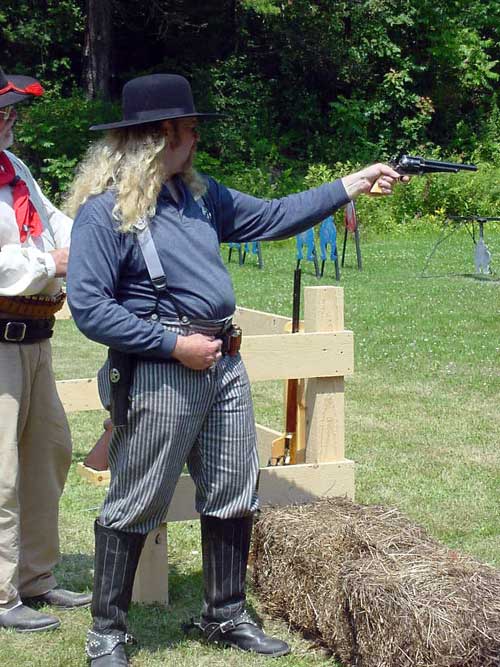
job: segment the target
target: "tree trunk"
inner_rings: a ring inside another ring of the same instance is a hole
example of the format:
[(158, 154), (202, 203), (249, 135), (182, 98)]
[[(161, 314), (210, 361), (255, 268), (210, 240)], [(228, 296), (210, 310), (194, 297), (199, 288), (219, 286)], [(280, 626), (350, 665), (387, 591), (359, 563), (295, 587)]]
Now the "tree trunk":
[(109, 99), (110, 95), (112, 36), (112, 0), (86, 0), (86, 26), (84, 54), (83, 82), (89, 100), (98, 97)]

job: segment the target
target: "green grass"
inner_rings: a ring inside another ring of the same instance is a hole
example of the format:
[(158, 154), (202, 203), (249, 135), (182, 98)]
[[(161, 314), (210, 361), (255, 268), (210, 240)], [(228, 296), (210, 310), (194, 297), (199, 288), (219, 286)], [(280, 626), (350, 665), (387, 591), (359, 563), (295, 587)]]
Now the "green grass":
[[(346, 381), (346, 455), (356, 461), (356, 497), (359, 502), (397, 506), (439, 540), (491, 564), (500, 565), (500, 453), (500, 277), (482, 281), (473, 276), (473, 245), (464, 231), (441, 245), (427, 270), (433, 277), (420, 277), (427, 254), (439, 235), (433, 230), (403, 236), (362, 239), (363, 273), (356, 270), (354, 247), (350, 242), (341, 282), (345, 292), (345, 326), (355, 332), (355, 374)], [(132, 658), (133, 667), (228, 665), (256, 667), (267, 660), (203, 645), (182, 635), (179, 624), (199, 611), (201, 588), (201, 564), (197, 522), (170, 524), (169, 541), (171, 607), (167, 611), (157, 606), (132, 607), (129, 628), (141, 641)], [(64, 557), (57, 573), (62, 584), (90, 590), (92, 579), (92, 522), (105, 493), (79, 480), (73, 466), (61, 505), (61, 532)], [(91, 617), (88, 610), (63, 613), (61, 631), (32, 637), (2, 632), (0, 659), (3, 665), (52, 667), (85, 665), (82, 642)], [(254, 256), (248, 256), (245, 266), (230, 265), (240, 305), (290, 315), (294, 249), (290, 241), (263, 246), (265, 269), (259, 272)], [(104, 356), (103, 348), (82, 339), (71, 322), (59, 322), (53, 346), (57, 379), (93, 376)], [(333, 664), (327, 656), (281, 622), (263, 616), (266, 628), (291, 642), (294, 653), (273, 663), (289, 667), (319, 667)], [(103, 412), (74, 414), (70, 419), (74, 440), (74, 462), (81, 461), (100, 433)], [(282, 385), (277, 382), (254, 385), (257, 421), (281, 428)], [(486, 238), (495, 262), (500, 266), (500, 228), (488, 228)], [(309, 263), (303, 263), (303, 285), (318, 285)], [(331, 263), (321, 284), (333, 284)], [(259, 613), (258, 600), (250, 594), (250, 602)]]

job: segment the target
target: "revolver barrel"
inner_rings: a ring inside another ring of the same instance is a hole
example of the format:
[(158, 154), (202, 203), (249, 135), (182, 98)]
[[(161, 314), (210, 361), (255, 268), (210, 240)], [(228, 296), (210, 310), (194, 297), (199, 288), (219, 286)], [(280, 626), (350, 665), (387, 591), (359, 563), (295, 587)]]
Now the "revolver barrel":
[[(477, 171), (477, 166), (473, 164), (467, 164), (447, 162), (435, 160), (428, 160), (418, 156), (403, 155), (390, 161), (390, 165), (402, 176), (409, 175), (423, 175), (429, 173), (456, 173), (460, 171)], [(371, 187), (370, 194), (375, 195), (382, 194), (378, 181)]]
[(451, 173), (456, 173), (461, 170), (472, 171), (477, 171), (477, 166), (472, 164), (466, 164), (447, 162), (435, 160), (430, 160), (417, 156), (402, 155), (395, 163), (395, 170), (404, 175), (434, 173), (440, 172)]

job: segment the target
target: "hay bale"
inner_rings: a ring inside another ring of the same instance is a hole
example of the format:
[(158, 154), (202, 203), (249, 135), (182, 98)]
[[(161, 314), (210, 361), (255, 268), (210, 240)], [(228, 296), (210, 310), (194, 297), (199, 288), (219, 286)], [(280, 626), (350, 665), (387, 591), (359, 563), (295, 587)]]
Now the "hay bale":
[(323, 499), (308, 505), (264, 510), (256, 524), (253, 543), (254, 585), (267, 611), (273, 615), (286, 618), (292, 625), (318, 640), (345, 664), (360, 667), (500, 667), (500, 571), (439, 544), (395, 509), (357, 505), (345, 499)]

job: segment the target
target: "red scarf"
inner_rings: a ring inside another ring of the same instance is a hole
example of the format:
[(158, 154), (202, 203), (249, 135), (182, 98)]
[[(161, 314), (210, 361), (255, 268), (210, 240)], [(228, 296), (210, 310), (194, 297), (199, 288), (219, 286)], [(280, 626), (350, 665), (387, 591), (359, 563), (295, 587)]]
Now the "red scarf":
[(25, 182), (16, 175), (13, 164), (3, 150), (0, 154), (0, 187), (6, 185), (10, 185), (12, 189), (13, 202), (13, 206), (19, 230), (21, 244), (30, 236), (37, 237), (41, 235), (43, 231), (43, 226), (39, 215), (30, 199), (30, 193), (28, 187)]

